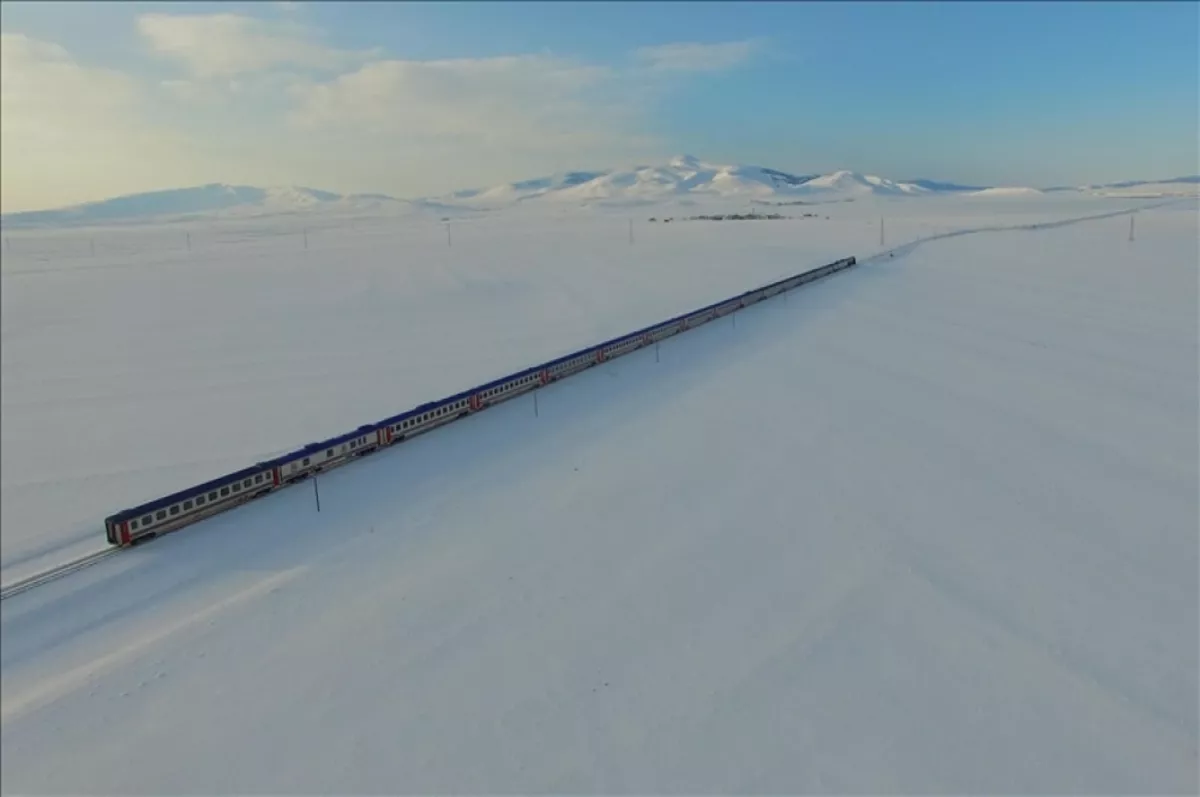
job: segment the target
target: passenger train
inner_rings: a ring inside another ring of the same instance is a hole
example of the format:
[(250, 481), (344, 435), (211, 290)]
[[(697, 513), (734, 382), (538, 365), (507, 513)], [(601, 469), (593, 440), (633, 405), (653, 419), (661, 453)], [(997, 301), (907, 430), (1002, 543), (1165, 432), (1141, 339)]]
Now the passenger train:
[(105, 519), (106, 538), (111, 545), (125, 547), (142, 542), (306, 479), (313, 475), (377, 451), (512, 398), (734, 312), (742, 308), (855, 265), (857, 259), (851, 256), (717, 303), (530, 368), (345, 433), (181, 491), (113, 514)]

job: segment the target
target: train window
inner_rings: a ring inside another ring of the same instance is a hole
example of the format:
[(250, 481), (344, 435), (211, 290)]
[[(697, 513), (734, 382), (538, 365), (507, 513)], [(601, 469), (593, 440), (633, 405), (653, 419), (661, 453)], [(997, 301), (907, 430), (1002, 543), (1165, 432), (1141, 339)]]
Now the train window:
[(243, 487), (249, 487), (252, 485), (253, 481), (252, 479), (248, 478), (243, 481)]
[(159, 510), (156, 514), (156, 520), (163, 520), (166, 516), (166, 510)]
[(204, 496), (200, 496), (196, 498), (196, 504), (197, 506), (201, 506), (205, 504), (205, 500), (206, 500)]
[(334, 455), (334, 450), (335, 449), (331, 448), (327, 450), (326, 455), (328, 457), (333, 457)]
[(170, 507), (169, 513), (173, 516), (179, 514), (179, 506), (178, 505)]
[(143, 517), (141, 522), (143, 526), (151, 525), (152, 518), (149, 514)]
[(255, 477), (255, 483), (261, 483), (264, 481), (264, 477), (261, 473)]
[(135, 531), (138, 527), (138, 521), (135, 519), (130, 522), (130, 529)]
[(209, 492), (208, 497), (209, 501), (213, 501), (217, 500), (218, 494), (216, 491)]
[(184, 511), (189, 510), (193, 508), (193, 502), (189, 500), (184, 502), (183, 507)]
[(232, 491), (235, 493), (240, 492), (241, 488), (241, 485), (235, 482), (232, 486)]
[(222, 487), (220, 493), (223, 496), (228, 496), (230, 493), (230, 488), (228, 487)]
[(357, 442), (352, 440), (349, 444), (350, 449), (355, 449), (357, 446)]
[(310, 458), (305, 457), (307, 458), (304, 458), (302, 464), (307, 467), (310, 463)]

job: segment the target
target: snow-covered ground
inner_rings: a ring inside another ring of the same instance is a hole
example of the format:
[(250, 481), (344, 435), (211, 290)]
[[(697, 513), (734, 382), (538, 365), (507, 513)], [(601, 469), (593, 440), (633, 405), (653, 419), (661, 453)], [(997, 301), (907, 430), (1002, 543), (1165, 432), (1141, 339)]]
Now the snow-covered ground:
[[(0, 573), (5, 583), (99, 546), (105, 515), (260, 460), (767, 282), (851, 254), (863, 256), (879, 251), (881, 219), (886, 247), (954, 230), (1080, 217), (1151, 203), (1078, 198), (1036, 200), (921, 198), (756, 209), (802, 218), (747, 222), (681, 222), (680, 218), (716, 209), (748, 211), (742, 202), (620, 211), (552, 212), (516, 207), (496, 216), (440, 223), (437, 219), (381, 217), (253, 220), (8, 234), (0, 275), (0, 398), (4, 420), (0, 427)], [(1108, 235), (1122, 241), (1126, 218), (1108, 221)]]
[[(1132, 244), (1126, 216), (1036, 231), (969, 234), (913, 247), (677, 338), (571, 379), (521, 399), (322, 477), (320, 514), (307, 487), (288, 490), (0, 604), (2, 788), (7, 793), (1196, 793), (1198, 737), (1197, 205), (1140, 212)], [(29, 553), (63, 524), (208, 474), (736, 290), (840, 256), (878, 251), (878, 212), (858, 204), (827, 221), (638, 225), (630, 247), (624, 217), (463, 225), (447, 249), (440, 228), (312, 238), (308, 252), (265, 244), (235, 261), (213, 253), (59, 260), (53, 270), (4, 259), (4, 555)], [(1104, 212), (1111, 199), (1048, 210), (1050, 199), (1006, 198), (1007, 210), (886, 211), (888, 246), (940, 231)], [(52, 516), (36, 533), (10, 525)]]

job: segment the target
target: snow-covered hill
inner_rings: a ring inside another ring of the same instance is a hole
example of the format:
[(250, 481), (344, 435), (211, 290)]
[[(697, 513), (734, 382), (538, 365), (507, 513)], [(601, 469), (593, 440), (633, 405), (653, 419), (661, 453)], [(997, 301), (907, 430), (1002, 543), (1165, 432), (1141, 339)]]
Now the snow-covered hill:
[(804, 197), (814, 195), (827, 199), (832, 195), (847, 197), (874, 195), (919, 195), (931, 193), (930, 189), (911, 183), (898, 183), (884, 178), (842, 170), (826, 175), (811, 174), (797, 175), (761, 166), (711, 163), (690, 155), (679, 155), (663, 165), (641, 165), (625, 169), (592, 173), (575, 173), (454, 194), (441, 201), (480, 207), (529, 202), (555, 202), (579, 204), (645, 204), (686, 198), (739, 200)]
[(970, 196), (993, 197), (1033, 197), (1040, 196), (1045, 193), (1035, 188), (1015, 186), (1000, 186), (973, 191), (968, 194)]
[(215, 183), (202, 186), (141, 193), (51, 210), (5, 214), (0, 221), (8, 229), (43, 227), (77, 226), (157, 220), (175, 220), (200, 216), (235, 217), (321, 212), (346, 212), (403, 213), (416, 209), (414, 203), (380, 194), (343, 195), (327, 191), (297, 186), (259, 187)]
[[(691, 155), (679, 155), (660, 165), (641, 165), (602, 171), (573, 171), (488, 187), (467, 189), (427, 199), (405, 200), (382, 194), (341, 194), (298, 186), (265, 188), (219, 184), (136, 194), (59, 209), (9, 214), (0, 217), (0, 223), (7, 229), (74, 226), (172, 220), (201, 217), (245, 217), (299, 214), (384, 215), (426, 213), (437, 217), (500, 210), (521, 206), (556, 208), (693, 205), (707, 202), (768, 203), (834, 202), (874, 197), (978, 196), (982, 197), (1035, 196), (1044, 192), (1036, 188), (974, 186), (920, 179), (903, 182), (842, 169), (828, 174), (794, 174), (761, 166), (711, 163)], [(1167, 180), (1044, 189), (1048, 191), (1132, 197), (1194, 195), (1200, 185), (1200, 177), (1185, 177)]]
[(864, 175), (851, 171), (841, 170), (831, 174), (817, 177), (807, 182), (803, 187), (804, 193), (836, 193), (850, 195), (918, 195), (932, 193), (929, 189), (913, 183), (900, 183), (872, 175)]

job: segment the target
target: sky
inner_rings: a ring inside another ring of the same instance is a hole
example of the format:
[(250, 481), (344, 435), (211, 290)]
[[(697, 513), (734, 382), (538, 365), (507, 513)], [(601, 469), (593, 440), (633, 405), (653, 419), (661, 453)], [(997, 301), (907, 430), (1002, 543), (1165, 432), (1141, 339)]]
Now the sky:
[(848, 169), (896, 179), (925, 178), (988, 185), (1054, 186), (1182, 176), (1200, 173), (1200, 4), (1186, 2), (652, 3), (585, 2), (485, 3), (183, 3), (6, 3), (0, 7), (0, 203), (4, 213), (48, 208), (144, 191), (213, 183), (309, 186), (343, 193), (373, 192), (414, 199), (572, 170), (618, 168), (689, 153), (711, 162), (752, 164), (803, 173)]

